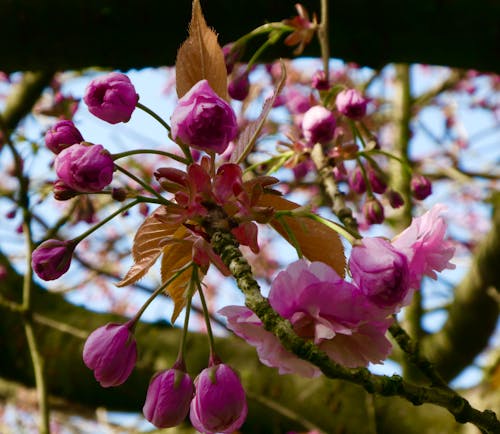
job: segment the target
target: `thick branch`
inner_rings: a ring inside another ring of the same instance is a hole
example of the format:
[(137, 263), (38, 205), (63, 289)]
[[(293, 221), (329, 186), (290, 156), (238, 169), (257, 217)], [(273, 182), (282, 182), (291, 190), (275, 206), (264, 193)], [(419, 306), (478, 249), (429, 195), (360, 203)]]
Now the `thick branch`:
[(438, 370), (445, 379), (450, 380), (458, 374), (467, 366), (472, 363), (476, 355), (480, 353), (487, 345), (490, 337), (494, 331), (498, 320), (499, 310), (498, 296), (500, 289), (500, 274), (497, 267), (500, 262), (500, 200), (497, 200), (492, 219), (492, 228), (484, 239), (477, 247), (468, 273), (456, 288), (453, 302), (449, 310), (448, 318), (442, 330), (423, 339), (422, 344), (423, 353), (433, 362)]
[[(109, 0), (104, 3), (100, 0), (48, 0), (43, 2), (0, 0), (2, 15), (2, 28), (9, 41), (2, 46), (2, 69), (6, 71), (44, 69), (79, 69), (90, 65), (126, 69), (173, 64), (178, 47), (186, 36), (191, 8), (191, 0), (168, 2), (161, 0)], [(332, 56), (368, 66), (379, 67), (390, 62), (426, 63), (500, 72), (500, 59), (498, 55), (500, 36), (500, 3), (493, 0), (468, 1), (412, 0), (403, 2), (391, 0), (335, 0), (330, 7), (330, 40)], [(255, 0), (250, 3), (244, 0), (212, 0), (201, 2), (208, 22), (219, 33), (222, 44), (231, 41), (267, 21), (278, 21), (295, 15), (294, 0)], [(302, 0), (303, 4), (311, 11), (319, 12), (319, 0)], [(279, 44), (281, 48), (268, 55), (288, 57), (292, 51)], [(320, 57), (320, 51), (315, 43), (304, 54)]]

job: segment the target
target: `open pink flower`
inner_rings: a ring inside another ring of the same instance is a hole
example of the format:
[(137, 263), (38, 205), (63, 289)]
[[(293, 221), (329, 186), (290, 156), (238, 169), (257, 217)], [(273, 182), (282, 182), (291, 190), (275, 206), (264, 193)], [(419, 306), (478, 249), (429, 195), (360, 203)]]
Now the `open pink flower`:
[(446, 223), (440, 215), (445, 210), (445, 206), (441, 204), (437, 204), (420, 217), (414, 218), (410, 226), (395, 238), (392, 243), (394, 247), (406, 255), (409, 264), (410, 276), (410, 286), (413, 288), (419, 288), (421, 279), (425, 275), (433, 279), (437, 278), (436, 271), (440, 272), (445, 269), (454, 269), (456, 266), (448, 261), (453, 257), (455, 249), (452, 243), (445, 239)]
[[(379, 309), (375, 308), (364, 293), (360, 289), (344, 280), (330, 267), (320, 262), (313, 262), (309, 264), (303, 259), (289, 265), (286, 270), (279, 273), (273, 282), (269, 296), (270, 305), (283, 317), (290, 321), (296, 333), (303, 338), (312, 340), (336, 362), (348, 367), (366, 366), (369, 362), (380, 363), (388, 356), (391, 346), (390, 342), (385, 338), (385, 333), (392, 320), (381, 318)], [(218, 312), (228, 317), (228, 327), (257, 348), (259, 357), (264, 364), (279, 368), (279, 373), (296, 373), (310, 377), (320, 375), (319, 370), (308, 362), (301, 360), (284, 349), (276, 337), (263, 329), (261, 321), (246, 307), (227, 306)]]

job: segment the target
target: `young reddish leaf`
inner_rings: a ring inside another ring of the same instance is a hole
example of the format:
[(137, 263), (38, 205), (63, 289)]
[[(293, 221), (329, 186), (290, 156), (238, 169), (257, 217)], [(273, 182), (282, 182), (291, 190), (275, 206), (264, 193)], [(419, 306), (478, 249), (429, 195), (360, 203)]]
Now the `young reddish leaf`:
[(236, 142), (235, 147), (230, 159), (230, 162), (239, 164), (243, 161), (254, 146), (263, 127), (269, 113), (277, 97), (283, 88), (286, 78), (286, 70), (283, 62), (281, 60), (281, 75), (274, 92), (272, 96), (267, 99), (264, 104), (260, 116), (255, 120), (249, 123), (239, 136)]
[[(193, 240), (186, 240), (187, 230), (183, 225), (177, 229), (173, 235), (174, 240), (166, 245), (163, 249), (163, 255), (161, 263), (161, 278), (163, 283), (169, 279), (180, 269), (187, 265), (192, 259)], [(191, 268), (184, 271), (172, 282), (165, 288), (165, 292), (171, 297), (174, 303), (174, 311), (170, 322), (174, 323), (179, 314), (186, 304), (186, 293), (191, 277)]]
[(163, 246), (162, 241), (166, 238), (172, 236), (178, 227), (178, 225), (170, 225), (158, 219), (158, 217), (165, 216), (167, 212), (166, 207), (159, 207), (149, 216), (144, 221), (139, 228), (134, 238), (132, 252), (134, 263), (125, 276), (120, 282), (116, 283), (116, 286), (121, 287), (132, 284), (142, 278), (156, 261), (162, 252)]
[[(293, 234), (304, 256), (311, 261), (320, 261), (325, 263), (332, 267), (340, 276), (344, 277), (346, 263), (343, 246), (338, 233), (321, 223), (310, 219), (306, 217), (292, 217), (284, 216), (284, 220)], [(263, 194), (258, 202), (260, 206), (268, 206), (272, 207), (276, 210), (292, 210), (301, 206), (280, 196), (271, 194)], [(273, 228), (284, 238), (291, 243), (289, 236), (281, 223), (274, 218), (270, 223)]]
[(194, 0), (192, 6), (192, 18), (189, 27), (189, 35), (187, 39), (181, 46), (178, 51), (176, 61), (176, 88), (179, 99), (188, 92), (192, 86), (203, 79), (207, 79), (213, 90), (222, 98), (228, 100), (227, 85), (227, 72), (223, 52), (217, 40), (217, 34), (211, 29), (207, 25), (202, 12), (199, 0)]

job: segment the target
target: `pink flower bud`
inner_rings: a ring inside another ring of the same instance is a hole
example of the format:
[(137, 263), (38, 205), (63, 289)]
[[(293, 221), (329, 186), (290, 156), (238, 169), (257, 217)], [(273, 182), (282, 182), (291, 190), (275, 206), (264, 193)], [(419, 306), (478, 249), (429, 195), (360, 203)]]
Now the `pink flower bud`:
[(188, 414), (190, 403), (194, 394), (194, 388), (192, 380), (187, 373), (179, 369), (172, 368), (156, 374), (151, 380), (147, 391), (146, 400), (143, 409), (143, 413), (146, 419), (158, 428), (164, 428), (176, 426), (182, 422)]
[(392, 313), (396, 313), (397, 309), (405, 299), (409, 289), (409, 273), (408, 262), (406, 256), (391, 245), (391, 243), (381, 238), (365, 238), (361, 241), (361, 245), (355, 246), (352, 251), (349, 263), (349, 267), (354, 281), (357, 285), (367, 296), (369, 300), (379, 307), (392, 309)]
[(106, 387), (117, 386), (125, 382), (130, 375), (136, 362), (137, 356), (136, 342), (130, 329), (133, 325), (132, 320), (124, 324), (117, 324), (109, 323), (97, 329), (90, 334), (85, 343), (83, 351), (83, 361), (88, 368), (94, 371), (94, 377), (99, 382), (102, 387)]
[(353, 89), (347, 89), (342, 91), (337, 95), (336, 100), (336, 106), (339, 112), (351, 119), (358, 120), (365, 116), (366, 112), (366, 108), (368, 100), (363, 97), (357, 90)]
[(302, 131), (305, 138), (309, 143), (327, 143), (333, 138), (336, 125), (335, 119), (331, 111), (320, 105), (317, 105), (310, 108), (304, 115), (302, 122)]
[(400, 207), (404, 204), (404, 200), (400, 193), (394, 190), (389, 190), (387, 194), (389, 201), (391, 207), (395, 209), (399, 208)]
[(84, 100), (92, 114), (101, 119), (112, 124), (129, 121), (139, 99), (139, 96), (129, 78), (125, 74), (113, 72), (104, 76), (95, 79), (90, 82), (85, 91)]
[(384, 180), (383, 175), (382, 173), (379, 173), (374, 169), (370, 166), (369, 165), (367, 172), (367, 176), (371, 186), (372, 191), (375, 193), (382, 194), (386, 191), (387, 187), (386, 181)]
[(385, 217), (384, 213), (384, 209), (380, 202), (376, 198), (371, 198), (364, 203), (363, 208), (363, 214), (368, 224), (379, 224), (383, 222)]
[(248, 78), (248, 74), (244, 73), (231, 80), (228, 86), (228, 92), (231, 98), (238, 101), (243, 101), (248, 95), (250, 87), (250, 83)]
[(236, 62), (239, 58), (241, 54), (241, 50), (239, 49), (234, 49), (234, 43), (231, 42), (223, 46), (222, 49), (226, 66), (227, 73), (230, 74), (233, 70), (234, 66)]
[(410, 287), (415, 288), (419, 288), (421, 279), (425, 275), (433, 279), (437, 278), (436, 270), (439, 272), (445, 269), (454, 269), (455, 265), (449, 262), (454, 254), (455, 248), (451, 242), (445, 238), (446, 228), (447, 226), (440, 214), (446, 209), (443, 205), (437, 204), (430, 210), (420, 217), (414, 218), (410, 226), (406, 229), (393, 240), (394, 247), (405, 254), (408, 260), (410, 269)]
[(410, 187), (414, 198), (418, 200), (423, 200), (429, 196), (432, 192), (432, 185), (428, 178), (422, 175), (417, 175), (411, 178)]
[(57, 175), (61, 181), (74, 190), (80, 192), (98, 192), (111, 183), (113, 175), (114, 167), (113, 159), (107, 150), (104, 149), (102, 145), (93, 145), (86, 142), (79, 144), (75, 144), (63, 150), (56, 156), (54, 165)]
[(295, 115), (302, 114), (309, 110), (311, 107), (311, 102), (309, 97), (293, 87), (288, 89), (285, 95), (285, 103), (290, 113)]
[(171, 117), (171, 132), (174, 139), (178, 138), (187, 144), (208, 152), (223, 153), (229, 144), (237, 135), (238, 128), (235, 114), (230, 105), (213, 91), (207, 80), (201, 80), (190, 89), (179, 101)]
[(313, 74), (312, 79), (312, 86), (314, 89), (321, 90), (329, 90), (330, 86), (328, 78), (323, 70), (318, 70)]
[(71, 263), (72, 255), (76, 244), (72, 241), (63, 241), (54, 239), (50, 239), (43, 242), (32, 252), (32, 267), (36, 274), (42, 279), (47, 281), (54, 280), (58, 278), (68, 271)]
[(76, 196), (79, 193), (67, 186), (64, 182), (60, 180), (56, 180), (53, 186), (53, 191), (54, 197), (56, 200), (63, 201), (68, 200)]
[(190, 414), (191, 423), (199, 431), (206, 434), (221, 433), (231, 433), (240, 428), (247, 416), (247, 405), (244, 390), (237, 375), (228, 365), (222, 364), (218, 364), (204, 369), (195, 380), (195, 385), (196, 389), (195, 396), (191, 403)]
[(357, 165), (354, 170), (351, 173), (348, 179), (348, 182), (350, 189), (359, 194), (363, 194), (366, 190), (366, 183), (363, 174), (361, 170)]
[(75, 126), (73, 122), (69, 120), (61, 120), (52, 126), (45, 134), (45, 144), (53, 153), (58, 154), (64, 149), (74, 144), (80, 143), (84, 140), (79, 130)]

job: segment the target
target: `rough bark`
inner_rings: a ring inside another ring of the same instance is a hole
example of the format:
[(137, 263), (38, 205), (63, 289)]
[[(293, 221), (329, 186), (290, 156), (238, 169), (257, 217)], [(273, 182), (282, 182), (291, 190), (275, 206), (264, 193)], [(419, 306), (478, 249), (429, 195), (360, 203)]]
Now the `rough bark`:
[[(52, 69), (64, 70), (95, 66), (129, 69), (173, 64), (178, 46), (186, 38), (192, 0), (183, 0), (172, 2), (160, 0), (71, 0), (50, 0), (39, 2), (28, 0), (0, 0), (2, 15), (2, 30), (8, 39), (2, 47), (0, 69), (6, 71)], [(453, 1), (431, 0), (398, 1), (394, 0), (334, 0), (330, 8), (330, 43), (333, 56), (368, 66), (379, 67), (390, 62), (425, 63), (500, 72), (500, 3), (495, 0), (457, 0)], [(294, 0), (255, 0), (251, 2), (243, 0), (206, 0), (201, 2), (209, 25), (213, 26), (219, 34), (222, 44), (231, 41), (265, 22), (278, 21), (295, 15)], [(291, 50), (278, 43), (280, 48), (267, 54), (272, 58), (290, 56)], [(310, 12), (319, 12), (319, 0), (302, 0)], [(305, 55), (319, 56), (319, 47), (315, 42), (306, 50)]]
[(423, 351), (434, 363), (436, 367), (446, 380), (450, 380), (457, 375), (466, 367), (472, 363), (475, 357), (486, 347), (498, 321), (499, 311), (500, 275), (497, 268), (500, 261), (500, 197), (497, 193), (492, 219), (492, 228), (482, 241), (477, 246), (468, 272), (454, 291), (454, 299), (448, 311), (448, 317), (442, 330), (423, 339), (421, 343)]

